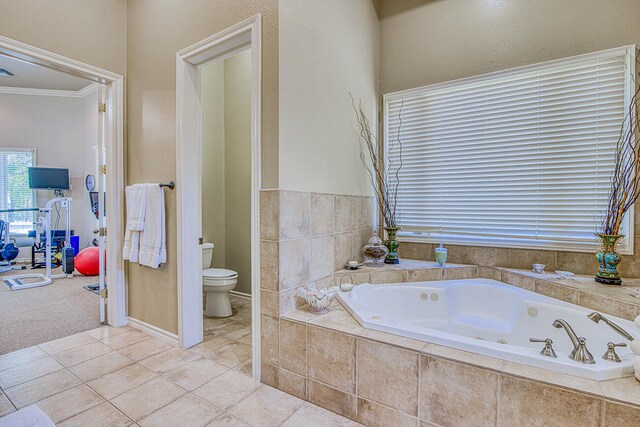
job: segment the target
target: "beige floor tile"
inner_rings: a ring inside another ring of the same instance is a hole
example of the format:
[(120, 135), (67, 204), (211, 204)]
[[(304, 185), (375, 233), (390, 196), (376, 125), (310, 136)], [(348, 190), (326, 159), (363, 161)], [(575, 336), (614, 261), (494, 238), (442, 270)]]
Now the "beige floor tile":
[(47, 356), (47, 353), (38, 346), (33, 346), (5, 354), (0, 355), (0, 371), (9, 368), (22, 364), (30, 362), (39, 358)]
[(173, 348), (172, 346), (162, 341), (150, 337), (148, 338), (126, 347), (117, 350), (122, 354), (136, 361), (139, 361), (146, 358), (167, 350)]
[(126, 416), (109, 402), (105, 402), (98, 405), (58, 424), (58, 427), (127, 427), (132, 425), (133, 421)]
[(192, 391), (218, 376), (226, 372), (229, 368), (214, 362), (208, 359), (197, 359), (163, 375), (164, 377), (186, 389)]
[(95, 342), (75, 347), (52, 355), (58, 362), (67, 367), (75, 365), (108, 353), (113, 351), (111, 348), (97, 341)]
[(105, 401), (102, 397), (85, 384), (83, 384), (52, 396), (37, 402), (36, 405), (44, 412), (45, 412), (54, 423), (58, 423), (81, 413)]
[(236, 341), (251, 333), (251, 325), (244, 322), (237, 322), (228, 325), (222, 328), (215, 331), (215, 335), (220, 335), (225, 336), (230, 339)]
[(111, 352), (82, 363), (69, 367), (69, 370), (80, 379), (86, 382), (97, 378), (125, 367), (134, 363), (134, 361), (121, 354), (116, 351), (111, 351)]
[(0, 391), (0, 417), (2, 417), (10, 413), (15, 411), (15, 409), (13, 405), (2, 391)]
[(148, 416), (142, 419), (138, 424), (143, 427), (166, 427), (203, 426), (212, 421), (221, 411), (221, 410), (210, 403), (190, 393), (165, 406)]
[(312, 404), (305, 402), (293, 415), (282, 424), (282, 427), (323, 427), (327, 426), (338, 427), (355, 427), (361, 425), (348, 419)]
[(91, 343), (96, 341), (95, 339), (88, 335), (84, 333), (79, 333), (41, 344), (38, 346), (45, 351), (50, 354), (58, 353), (62, 351), (66, 350), (82, 345)]
[(179, 348), (173, 348), (150, 357), (139, 362), (142, 365), (154, 371), (159, 374), (164, 374), (200, 357), (197, 353), (187, 350)]
[(230, 413), (225, 412), (220, 415), (211, 423), (205, 427), (250, 427), (250, 425), (234, 417)]
[(81, 384), (81, 381), (76, 378), (73, 374), (66, 370), (61, 370), (5, 390), (7, 396), (16, 407), (20, 408)]
[(252, 360), (250, 359), (245, 362), (239, 365), (234, 368), (233, 369), (243, 374), (251, 377), (253, 373), (252, 370)]
[(46, 356), (24, 364), (19, 365), (0, 371), (0, 388), (5, 389), (43, 376), (62, 369), (64, 367), (50, 356)]
[(119, 327), (104, 326), (85, 332), (85, 333), (96, 339), (100, 340), (105, 338), (110, 337), (127, 332), (135, 330), (135, 329), (129, 326)]
[(111, 336), (101, 339), (102, 342), (112, 348), (118, 350), (143, 340), (150, 336), (138, 330), (132, 330), (124, 333)]
[(217, 330), (237, 321), (234, 317), (229, 317), (227, 318), (204, 318), (203, 325), (205, 333), (209, 331), (213, 331)]
[(137, 364), (134, 364), (115, 371), (93, 380), (89, 381), (87, 384), (108, 400), (112, 399), (117, 396), (152, 380), (158, 376), (156, 373)]
[(159, 377), (125, 393), (111, 400), (111, 403), (131, 419), (138, 421), (167, 405), (186, 393), (186, 390), (178, 386), (166, 379)]
[(252, 335), (250, 332), (249, 334), (245, 336), (238, 340), (238, 342), (251, 346), (252, 344)]
[(251, 304), (251, 299), (249, 298), (244, 298), (234, 295), (230, 295), (230, 299), (232, 307), (237, 308), (246, 306)]
[(207, 357), (219, 363), (232, 368), (250, 359), (252, 354), (251, 346), (246, 345), (238, 342), (233, 342), (214, 351), (206, 357)]
[(212, 335), (214, 336), (205, 337), (205, 341), (191, 348), (191, 350), (200, 355), (206, 357), (212, 354), (213, 352), (226, 345), (233, 343), (234, 341), (226, 337), (222, 336)]
[(263, 386), (228, 410), (230, 414), (256, 427), (274, 427), (279, 425), (293, 414), (302, 405), (304, 401), (274, 388), (267, 386)]
[(223, 409), (227, 409), (256, 390), (261, 384), (251, 378), (232, 370), (231, 370), (210, 381), (194, 391), (196, 395)]

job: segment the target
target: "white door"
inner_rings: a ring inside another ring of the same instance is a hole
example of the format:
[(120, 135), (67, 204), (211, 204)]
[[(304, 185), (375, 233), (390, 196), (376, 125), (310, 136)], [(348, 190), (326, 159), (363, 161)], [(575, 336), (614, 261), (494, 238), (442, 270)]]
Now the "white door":
[(107, 166), (106, 163), (106, 152), (105, 141), (106, 143), (107, 117), (108, 112), (106, 85), (100, 85), (98, 92), (98, 154), (97, 158), (98, 162), (98, 173), (96, 177), (98, 197), (98, 233), (99, 261), (100, 323), (106, 323), (105, 313), (107, 296), (106, 283), (106, 266), (105, 261), (107, 238), (106, 218), (105, 211), (106, 179)]

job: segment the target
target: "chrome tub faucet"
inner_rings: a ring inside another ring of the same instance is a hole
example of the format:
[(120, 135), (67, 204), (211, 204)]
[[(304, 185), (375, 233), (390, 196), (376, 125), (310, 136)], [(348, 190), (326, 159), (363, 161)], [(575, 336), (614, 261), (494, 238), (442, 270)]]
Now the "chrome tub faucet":
[(596, 312), (591, 312), (587, 317), (591, 320), (597, 323), (601, 320), (609, 326), (615, 331), (629, 341), (633, 341), (634, 337), (632, 336), (621, 327), (615, 323), (611, 321), (605, 317), (600, 313)]
[(562, 319), (557, 319), (553, 322), (553, 326), (558, 329), (563, 328), (567, 333), (574, 347), (574, 348), (569, 357), (572, 360), (585, 364), (595, 364), (595, 360), (592, 354), (588, 350), (586, 346), (586, 339), (583, 337), (578, 337), (568, 323)]

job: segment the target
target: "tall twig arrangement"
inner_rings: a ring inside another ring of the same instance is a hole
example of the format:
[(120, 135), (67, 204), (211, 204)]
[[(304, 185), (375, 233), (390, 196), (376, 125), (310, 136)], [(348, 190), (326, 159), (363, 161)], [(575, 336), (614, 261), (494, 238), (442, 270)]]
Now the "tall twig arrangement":
[(606, 212), (602, 220), (600, 233), (604, 234), (615, 235), (619, 234), (620, 228), (624, 214), (631, 208), (640, 195), (640, 135), (639, 131), (640, 101), (640, 86), (636, 85), (636, 92), (632, 98), (622, 125), (616, 148), (615, 165), (611, 180), (611, 188)]
[[(399, 113), (399, 122), (398, 133), (396, 142), (399, 148), (399, 160), (396, 168), (385, 170), (385, 164), (389, 166), (389, 148), (380, 146), (377, 138), (371, 130), (371, 126), (363, 107), (361, 100), (356, 104), (351, 93), (352, 107), (358, 123), (357, 135), (359, 140), (360, 156), (363, 166), (367, 172), (374, 190), (376, 201), (379, 209), (382, 214), (386, 227), (398, 227), (397, 208), (397, 199), (399, 184), (399, 174), (402, 167), (402, 143), (400, 139), (400, 132), (402, 125), (402, 104)], [(387, 177), (393, 177), (392, 182)]]

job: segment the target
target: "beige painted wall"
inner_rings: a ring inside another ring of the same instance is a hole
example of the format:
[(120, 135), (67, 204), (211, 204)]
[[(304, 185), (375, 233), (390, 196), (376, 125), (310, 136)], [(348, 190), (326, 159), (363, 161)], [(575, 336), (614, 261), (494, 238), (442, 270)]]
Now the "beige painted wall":
[(250, 51), (246, 50), (221, 62), (217, 62), (203, 68), (202, 76), (203, 132), (203, 200), (202, 227), (204, 240), (215, 244), (213, 267), (230, 269), (238, 272), (238, 284), (235, 291), (251, 294), (251, 79), (251, 60)]
[[(128, 164), (128, 183), (167, 181), (175, 178), (176, 129), (175, 124), (175, 58), (176, 52), (260, 12), (263, 18), (262, 111), (262, 188), (278, 188), (278, 0), (189, 0), (188, 4), (172, 0), (132, 0), (128, 3), (127, 32), (127, 68), (128, 90), (127, 115), (128, 145), (126, 153)], [(171, 332), (177, 333), (176, 201), (175, 192), (166, 190), (168, 262), (157, 270), (131, 265), (127, 266), (128, 276), (129, 315)]]
[(640, 1), (635, 0), (387, 0), (382, 0), (381, 15), (381, 37), (380, 94), (489, 72), (631, 44), (640, 44)]
[(378, 20), (371, 0), (280, 0), (280, 152), (280, 189), (340, 194), (371, 195), (370, 186), (360, 162), (358, 144), (354, 131), (355, 126), (349, 93), (362, 100), (374, 126), (377, 112)]

